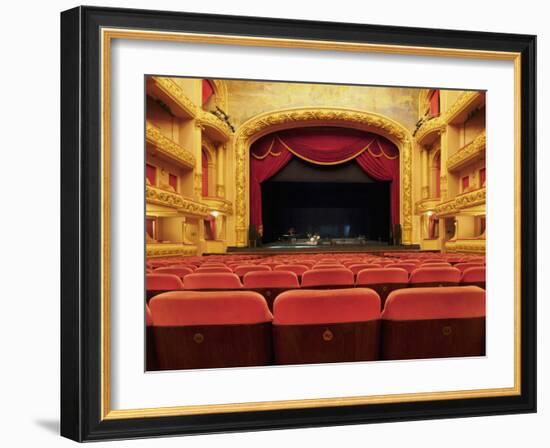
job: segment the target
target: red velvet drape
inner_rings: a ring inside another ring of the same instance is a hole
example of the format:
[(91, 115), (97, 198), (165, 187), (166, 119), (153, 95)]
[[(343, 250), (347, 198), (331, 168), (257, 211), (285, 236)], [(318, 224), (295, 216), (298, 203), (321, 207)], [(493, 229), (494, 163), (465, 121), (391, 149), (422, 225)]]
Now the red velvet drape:
[(206, 103), (210, 98), (213, 95), (214, 91), (213, 87), (210, 81), (203, 78), (202, 83), (202, 105), (206, 104)]
[(399, 185), (399, 153), (397, 147), (388, 140), (376, 134), (353, 129), (328, 127), (313, 127), (287, 130), (265, 136), (255, 142), (251, 148), (250, 171), (250, 214), (251, 225), (262, 231), (262, 216), (261, 183), (267, 180), (283, 168), (294, 155), (311, 163), (326, 165), (339, 164), (354, 159), (365, 172), (375, 180), (391, 182), (391, 211), (392, 225), (400, 222), (399, 209), (400, 194)]
[(436, 89), (432, 91), (429, 102), (430, 116), (432, 117), (436, 117), (440, 115), (440, 90)]

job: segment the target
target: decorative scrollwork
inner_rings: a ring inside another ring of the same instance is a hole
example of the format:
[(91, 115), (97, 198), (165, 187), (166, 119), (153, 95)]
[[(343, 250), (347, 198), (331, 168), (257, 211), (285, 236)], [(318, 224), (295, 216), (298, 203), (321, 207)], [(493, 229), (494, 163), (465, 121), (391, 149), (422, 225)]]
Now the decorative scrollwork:
[(197, 246), (193, 245), (186, 245), (179, 243), (156, 243), (152, 244), (146, 244), (146, 257), (149, 258), (169, 256), (190, 256), (197, 255)]
[(152, 79), (159, 90), (177, 104), (177, 106), (181, 109), (191, 118), (195, 118), (199, 110), (197, 106), (187, 96), (178, 84), (171, 79), (167, 77), (153, 76)]
[(184, 197), (176, 193), (151, 186), (147, 185), (146, 188), (146, 201), (150, 203), (161, 205), (172, 208), (177, 209), (177, 211), (184, 214), (202, 217), (206, 217), (208, 214), (208, 206), (204, 204), (195, 201), (189, 198)]
[(203, 130), (215, 141), (219, 141), (223, 142), (228, 141), (233, 134), (231, 129), (228, 124), (219, 118), (215, 115), (209, 112), (205, 111), (201, 111), (196, 120), (196, 125)]
[(192, 169), (195, 165), (195, 158), (193, 154), (162, 134), (158, 128), (148, 122), (146, 124), (146, 141), (155, 147), (160, 152), (186, 166)]
[(484, 153), (486, 145), (486, 133), (484, 131), (472, 141), (460, 149), (447, 160), (447, 169), (450, 171), (454, 171), (463, 167), (468, 164), (477, 160), (484, 156)]

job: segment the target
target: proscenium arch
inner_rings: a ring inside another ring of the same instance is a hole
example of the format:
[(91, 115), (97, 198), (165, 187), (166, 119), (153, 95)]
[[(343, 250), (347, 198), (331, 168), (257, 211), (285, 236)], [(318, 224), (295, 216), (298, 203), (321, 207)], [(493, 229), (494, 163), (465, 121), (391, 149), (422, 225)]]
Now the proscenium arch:
[(249, 119), (238, 128), (234, 141), (234, 149), (236, 168), (236, 185), (235, 198), (236, 230), (237, 246), (243, 247), (247, 245), (249, 218), (249, 155), (251, 145), (257, 140), (265, 135), (286, 129), (319, 126), (332, 126), (350, 128), (372, 132), (387, 138), (395, 144), (399, 150), (400, 156), (400, 221), (402, 225), (402, 244), (412, 244), (412, 136), (406, 128), (394, 120), (380, 114), (352, 109), (342, 108), (322, 107), (324, 108), (298, 108), (279, 110), (261, 114)]

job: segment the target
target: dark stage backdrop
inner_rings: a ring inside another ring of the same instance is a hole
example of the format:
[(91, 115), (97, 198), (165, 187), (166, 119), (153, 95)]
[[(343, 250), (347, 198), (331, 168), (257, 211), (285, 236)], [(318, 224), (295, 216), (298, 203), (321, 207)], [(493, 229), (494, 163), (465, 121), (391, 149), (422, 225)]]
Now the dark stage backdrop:
[(263, 220), (264, 232), (263, 243), (275, 242), (293, 226), (299, 234), (318, 233), (324, 238), (343, 238), (363, 236), (370, 240), (389, 241), (390, 215), (390, 182), (313, 182), (309, 179), (305, 182), (293, 182), (267, 181), (262, 184)]

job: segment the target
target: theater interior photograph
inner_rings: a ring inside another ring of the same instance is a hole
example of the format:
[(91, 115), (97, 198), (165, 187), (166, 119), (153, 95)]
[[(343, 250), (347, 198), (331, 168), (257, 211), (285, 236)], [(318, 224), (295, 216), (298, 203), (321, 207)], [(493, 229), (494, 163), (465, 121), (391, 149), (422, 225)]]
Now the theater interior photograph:
[(230, 79), (206, 79), (149, 75), (144, 85), (145, 119), (144, 151), (145, 255), (144, 327), (146, 371), (218, 368), (485, 356), (486, 290), (485, 273), (486, 229), (485, 92), (429, 88), (369, 86)]

